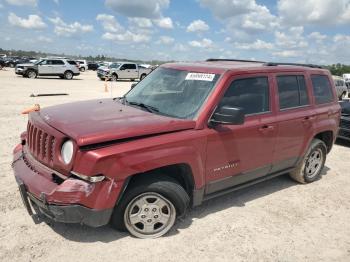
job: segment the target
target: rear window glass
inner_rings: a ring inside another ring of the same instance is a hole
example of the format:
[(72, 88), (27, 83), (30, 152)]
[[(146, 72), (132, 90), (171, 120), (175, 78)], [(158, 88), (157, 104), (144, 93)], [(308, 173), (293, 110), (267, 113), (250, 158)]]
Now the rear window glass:
[(284, 109), (297, 107), (307, 105), (309, 104), (307, 91), (304, 76), (294, 76), (288, 75), (290, 76), (278, 76), (277, 78), (279, 97), (280, 109)]
[(331, 85), (327, 76), (323, 75), (312, 75), (311, 78), (312, 80), (313, 90), (315, 98), (316, 104), (322, 104), (332, 102), (334, 98)]
[(77, 65), (76, 61), (70, 60), (67, 62), (71, 65)]

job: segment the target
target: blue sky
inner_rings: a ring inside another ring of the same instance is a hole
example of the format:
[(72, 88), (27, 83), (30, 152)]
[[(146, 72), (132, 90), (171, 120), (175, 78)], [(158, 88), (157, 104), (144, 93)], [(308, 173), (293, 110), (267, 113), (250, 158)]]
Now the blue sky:
[(101, 54), (122, 58), (152, 60), (202, 60), (210, 57), (223, 58), (252, 59), (270, 61), (302, 62), (328, 64), (340, 62), (350, 64), (350, 0), (194, 0), (181, 1), (169, 0), (15, 0), (0, 0), (0, 47), (6, 49), (17, 49), (64, 53), (72, 55), (96, 55)]

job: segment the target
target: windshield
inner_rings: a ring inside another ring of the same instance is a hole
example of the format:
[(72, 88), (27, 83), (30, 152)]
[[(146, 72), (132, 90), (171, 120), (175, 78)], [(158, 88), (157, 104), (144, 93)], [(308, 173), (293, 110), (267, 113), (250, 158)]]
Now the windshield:
[(218, 74), (201, 73), (165, 68), (158, 68), (135, 86), (125, 97), (126, 103), (137, 105), (152, 107), (154, 112), (160, 114), (183, 119), (193, 119), (197, 114), (199, 110), (210, 93), (213, 89), (219, 77)]

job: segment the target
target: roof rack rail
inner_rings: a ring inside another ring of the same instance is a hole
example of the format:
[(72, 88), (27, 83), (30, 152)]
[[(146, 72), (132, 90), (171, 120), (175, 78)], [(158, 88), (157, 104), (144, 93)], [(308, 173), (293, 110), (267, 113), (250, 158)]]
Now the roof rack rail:
[(262, 61), (248, 60), (232, 59), (223, 59), (209, 58), (211, 59), (207, 59), (206, 62), (224, 61), (242, 62), (253, 63), (267, 63)]
[(319, 65), (311, 64), (294, 63), (286, 63), (272, 62), (268, 62), (263, 65), (268, 66), (274, 66), (285, 65), (298, 66), (314, 68), (318, 68), (323, 69), (324, 67)]

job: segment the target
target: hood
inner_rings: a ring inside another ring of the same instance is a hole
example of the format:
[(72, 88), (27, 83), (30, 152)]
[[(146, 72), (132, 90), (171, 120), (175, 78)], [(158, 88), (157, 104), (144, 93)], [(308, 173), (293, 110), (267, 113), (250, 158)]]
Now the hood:
[(38, 112), (45, 122), (56, 129), (75, 140), (78, 146), (82, 146), (128, 138), (138, 137), (148, 135), (191, 129), (195, 128), (195, 121), (172, 118), (151, 113), (130, 106), (124, 105), (119, 102), (112, 99), (103, 99), (99, 100), (93, 100), (66, 104), (44, 108)]
[(25, 63), (21, 64), (17, 64), (16, 67), (22, 66), (23, 67), (33, 66), (35, 64), (31, 63)]
[(109, 71), (110, 70), (109, 67), (105, 66), (101, 66), (97, 68), (99, 69), (97, 70)]
[(342, 115), (350, 115), (350, 102), (348, 101), (346, 102), (340, 102), (340, 104), (342, 111)]

